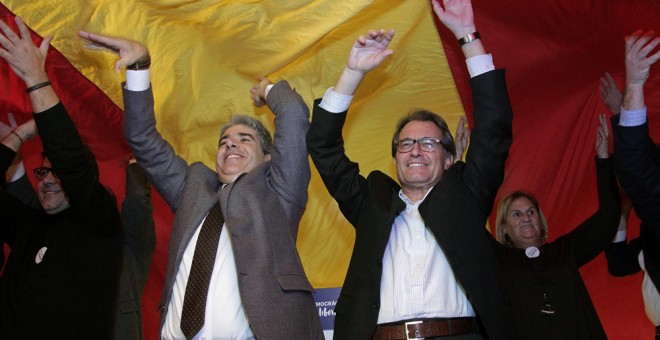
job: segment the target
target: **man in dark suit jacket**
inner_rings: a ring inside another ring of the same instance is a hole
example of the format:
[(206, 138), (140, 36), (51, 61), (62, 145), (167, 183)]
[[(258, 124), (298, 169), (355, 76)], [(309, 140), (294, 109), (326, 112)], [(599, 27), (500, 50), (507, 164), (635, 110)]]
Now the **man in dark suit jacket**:
[[(660, 214), (657, 210), (660, 206), (660, 156), (656, 146), (649, 136), (648, 125), (646, 121), (646, 108), (644, 102), (644, 87), (652, 65), (660, 58), (660, 51), (651, 52), (660, 44), (660, 38), (652, 31), (645, 33), (639, 30), (626, 37), (626, 81), (621, 113), (612, 117), (612, 127), (614, 134), (614, 152), (615, 172), (623, 188), (632, 201), (635, 211), (642, 222), (640, 229), (640, 238), (632, 240), (627, 250), (625, 241), (616, 243), (607, 251), (610, 270), (617, 274), (630, 274), (634, 269), (639, 270), (639, 263), (629, 255), (632, 253), (638, 254), (643, 250), (643, 263), (650, 282), (658, 284), (660, 272)], [(649, 306), (646, 293), (647, 313), (655, 314), (656, 339), (660, 339), (660, 310), (657, 304)], [(647, 290), (658, 301), (657, 288)]]
[(504, 165), (512, 139), (512, 114), (502, 70), (494, 70), (491, 57), (485, 53), (474, 25), (470, 0), (445, 1), (444, 8), (434, 0), (433, 7), (439, 18), (456, 36), (466, 57), (472, 78), (475, 126), (466, 162), (452, 164), (455, 153), (454, 142), (445, 122), (440, 116), (425, 110), (414, 112), (401, 120), (393, 138), (392, 151), (400, 184), (380, 171), (371, 172), (366, 179), (359, 174), (359, 167), (344, 154), (342, 131), (350, 99), (364, 76), (393, 52), (386, 48), (394, 35), (393, 31), (372, 31), (356, 40), (349, 55), (347, 66), (337, 82), (315, 106), (307, 141), (312, 159), (330, 193), (338, 203), (343, 215), (356, 227), (356, 240), (348, 271), (335, 312), (335, 339), (399, 339), (449, 336), (464, 339), (515, 339), (509, 306), (498, 286), (496, 268), (485, 224), (504, 173)]
[[(151, 182), (175, 213), (170, 240), (168, 263), (161, 303), (161, 338), (241, 338), (278, 339), (320, 339), (323, 335), (312, 295), (313, 288), (307, 279), (296, 249), (296, 240), (299, 223), (306, 206), (310, 173), (304, 137), (309, 126), (309, 108), (285, 80), (273, 85), (265, 78), (251, 90), (256, 106), (267, 104), (275, 115), (275, 136), (273, 142), (267, 129), (256, 119), (243, 115), (236, 116), (221, 129), (215, 171), (200, 162), (188, 164), (156, 130), (153, 96), (148, 80), (150, 60), (146, 48), (136, 42), (80, 32), (81, 36), (97, 44), (119, 51), (121, 57), (115, 67), (127, 66), (127, 80), (123, 92), (125, 107), (124, 132), (129, 145)], [(185, 335), (182, 325), (189, 275), (194, 270), (192, 259), (195, 247), (202, 243), (199, 231), (211, 208), (219, 202), (225, 221), (221, 232), (208, 289), (202, 329)]]
[(124, 261), (119, 283), (118, 302), (114, 333), (114, 339), (143, 339), (142, 304), (142, 297), (149, 275), (151, 261), (156, 245), (155, 224), (152, 216), (153, 208), (151, 201), (151, 186), (140, 166), (135, 162), (134, 158), (130, 158), (126, 166), (126, 178), (125, 183), (126, 195), (122, 204), (121, 216), (124, 229)]
[(654, 144), (649, 135), (646, 119), (646, 108), (644, 104), (644, 85), (648, 77), (651, 65), (660, 59), (660, 51), (650, 54), (660, 42), (660, 37), (656, 37), (654, 32), (650, 31), (643, 35), (640, 30), (626, 37), (626, 82), (621, 114), (612, 117), (612, 124), (614, 135), (614, 151), (615, 171), (622, 186), (631, 199), (636, 212), (640, 219), (646, 223), (660, 240), (660, 215), (657, 210), (660, 205), (660, 157)]
[(626, 216), (619, 228), (619, 232), (616, 237), (614, 242), (607, 248), (605, 252), (608, 264), (608, 270), (611, 275), (621, 277), (636, 274), (644, 269), (644, 275), (642, 285), (642, 293), (644, 300), (646, 313), (652, 323), (656, 326), (656, 331), (660, 326), (660, 312), (658, 304), (660, 295), (657, 288), (660, 286), (660, 246), (656, 238), (643, 222), (640, 226), (640, 236), (626, 243)]

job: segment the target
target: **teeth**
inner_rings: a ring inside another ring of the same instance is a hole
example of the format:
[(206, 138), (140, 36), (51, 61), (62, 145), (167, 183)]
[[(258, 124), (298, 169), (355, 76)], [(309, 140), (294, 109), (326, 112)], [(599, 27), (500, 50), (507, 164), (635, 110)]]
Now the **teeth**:
[(421, 163), (412, 163), (407, 166), (409, 167), (418, 167), (425, 166), (425, 164)]
[(227, 159), (232, 158), (240, 158), (240, 156), (235, 154), (230, 154), (232, 155), (229, 155), (226, 157)]

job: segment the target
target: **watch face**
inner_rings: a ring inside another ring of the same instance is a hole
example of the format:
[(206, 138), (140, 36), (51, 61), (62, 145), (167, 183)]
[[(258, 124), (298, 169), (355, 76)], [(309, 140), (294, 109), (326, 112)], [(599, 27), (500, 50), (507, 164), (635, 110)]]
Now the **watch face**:
[(473, 32), (475, 33), (468, 34), (463, 37), (460, 39), (458, 39), (459, 45), (462, 46), (473, 41), (477, 39), (480, 39), (480, 35), (479, 32)]

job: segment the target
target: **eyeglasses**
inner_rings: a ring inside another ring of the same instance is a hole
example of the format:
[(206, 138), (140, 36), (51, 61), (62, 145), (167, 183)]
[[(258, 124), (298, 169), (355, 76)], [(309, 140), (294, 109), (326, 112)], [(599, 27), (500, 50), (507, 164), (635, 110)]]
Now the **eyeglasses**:
[(34, 174), (35, 178), (39, 181), (43, 180), (48, 174), (48, 173), (52, 173), (54, 175), (53, 176), (57, 177), (55, 173), (52, 168), (46, 167), (39, 167), (34, 169)]
[(414, 139), (404, 139), (393, 142), (398, 152), (403, 153), (411, 152), (416, 142), (422, 151), (429, 152), (436, 151), (439, 143), (442, 147), (446, 149), (446, 145), (439, 139), (435, 138), (425, 137), (424, 138)]

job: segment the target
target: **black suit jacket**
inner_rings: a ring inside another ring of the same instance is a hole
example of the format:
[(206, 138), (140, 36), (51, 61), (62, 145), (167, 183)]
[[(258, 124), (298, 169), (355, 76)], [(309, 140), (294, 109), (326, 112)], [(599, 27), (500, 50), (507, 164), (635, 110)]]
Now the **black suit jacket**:
[[(512, 111), (509, 102), (503, 70), (495, 70), (471, 79), (474, 105), (475, 128), (472, 134), (467, 163), (459, 162), (446, 171), (442, 179), (432, 190), (418, 210), (444, 252), (457, 278), (490, 337), (494, 339), (515, 339), (515, 334), (509, 304), (505, 300), (496, 280), (497, 269), (485, 224), (504, 173), (504, 165), (512, 139)], [(343, 214), (356, 229), (356, 240), (347, 275), (336, 308), (334, 335), (336, 339), (368, 339), (373, 332), (377, 322), (380, 306), (380, 289), (383, 255), (386, 248), (394, 219), (406, 207), (397, 194), (401, 187), (392, 179), (380, 171), (371, 172), (366, 179), (359, 174), (358, 164), (350, 161), (344, 153), (342, 131), (347, 113), (330, 113), (319, 107), (317, 99), (310, 129), (307, 136), (307, 144), (313, 161), (331, 195), (336, 199)]]
[(608, 270), (611, 275), (619, 277), (635, 274), (641, 270), (638, 258), (639, 254), (643, 249), (645, 269), (656, 287), (660, 287), (660, 244), (655, 236), (643, 222), (640, 227), (640, 236), (628, 242), (624, 241), (611, 244), (606, 250), (606, 256), (608, 263)]
[(660, 241), (660, 214), (658, 210), (660, 206), (660, 156), (655, 145), (649, 136), (648, 124), (631, 127), (624, 127), (619, 125), (619, 115), (614, 115), (611, 122), (614, 135), (614, 151), (615, 173), (624, 189), (631, 199), (636, 213), (647, 226), (650, 231), (655, 234), (656, 238)]

